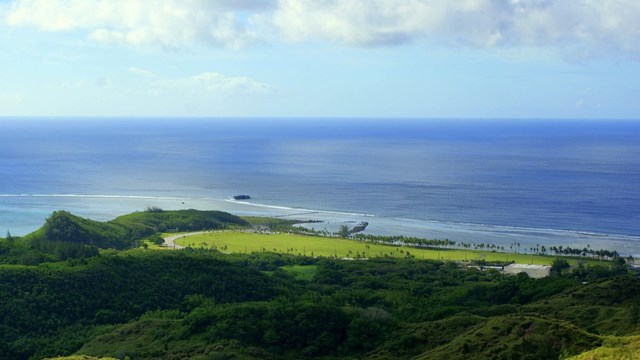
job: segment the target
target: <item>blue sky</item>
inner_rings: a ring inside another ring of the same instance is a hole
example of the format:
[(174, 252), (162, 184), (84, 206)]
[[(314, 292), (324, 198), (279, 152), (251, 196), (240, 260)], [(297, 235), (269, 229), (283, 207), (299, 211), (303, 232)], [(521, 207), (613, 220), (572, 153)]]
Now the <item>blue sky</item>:
[(567, 118), (640, 118), (640, 1), (631, 0), (218, 0), (0, 0), (0, 116), (240, 116), (285, 117)]

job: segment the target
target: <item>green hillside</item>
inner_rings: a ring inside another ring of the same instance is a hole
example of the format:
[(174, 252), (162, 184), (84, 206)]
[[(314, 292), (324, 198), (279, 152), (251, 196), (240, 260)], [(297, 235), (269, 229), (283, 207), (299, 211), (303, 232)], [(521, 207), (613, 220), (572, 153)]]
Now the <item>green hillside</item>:
[(157, 209), (148, 209), (147, 211), (137, 212), (119, 217), (113, 220), (105, 222), (96, 221), (80, 217), (65, 211), (56, 211), (49, 217), (41, 228), (30, 234), (12, 241), (0, 240), (0, 263), (7, 263), (31, 265), (49, 261), (53, 261), (82, 258), (86, 258), (97, 255), (100, 249), (127, 249), (138, 247), (143, 239), (153, 236), (165, 231), (190, 231), (235, 228), (248, 226), (248, 222), (236, 216), (224, 212), (216, 211), (183, 210), (167, 211)]
[[(151, 312), (88, 341), (77, 353), (98, 356), (129, 356), (136, 359), (207, 359), (211, 358), (268, 359), (297, 359), (303, 357), (377, 359), (551, 359), (577, 355), (601, 347), (611, 333), (637, 333), (640, 329), (633, 318), (638, 296), (632, 291), (617, 294), (615, 303), (607, 301), (608, 312), (620, 315), (608, 319), (602, 318), (597, 329), (582, 319), (580, 310), (590, 310), (601, 292), (606, 289), (614, 295), (621, 288), (640, 287), (640, 280), (630, 276), (619, 276), (584, 285), (570, 277), (556, 277), (536, 280), (521, 276), (503, 276), (497, 273), (462, 270), (452, 264), (400, 259), (382, 259), (363, 262), (327, 260), (316, 260), (314, 265), (296, 265), (294, 272), (286, 263), (303, 261), (295, 257), (255, 254), (251, 256), (236, 255), (224, 257), (252, 268), (272, 269), (276, 265), (282, 265), (282, 269), (269, 270), (270, 277), (289, 284), (280, 296), (264, 301), (218, 304), (207, 300), (182, 312)], [(316, 272), (311, 280), (296, 280), (294, 275), (306, 267)], [(591, 298), (576, 298), (575, 293), (594, 294)], [(564, 309), (569, 302), (574, 316)]]
[(625, 337), (609, 336), (604, 338), (602, 346), (585, 352), (574, 357), (569, 358), (568, 360), (609, 360), (636, 359), (640, 358), (640, 336), (629, 336)]
[(443, 320), (418, 324), (404, 329), (397, 340), (386, 345), (379, 351), (369, 354), (371, 359), (389, 359), (399, 355), (419, 359), (504, 359), (525, 357), (532, 359), (556, 359), (563, 353), (578, 353), (599, 345), (602, 341), (597, 335), (591, 334), (567, 322), (526, 314), (515, 314), (491, 317), (484, 317), (461, 314)]
[[(307, 358), (334, 359), (555, 359), (613, 359), (638, 353), (640, 330), (640, 279), (618, 258), (611, 262), (595, 262), (570, 266), (566, 262), (549, 277), (534, 280), (523, 273), (513, 277), (494, 270), (465, 269), (459, 263), (408, 256), (371, 257), (367, 260), (346, 260), (305, 255), (304, 242), (285, 253), (263, 251), (223, 253), (211, 248), (159, 251), (143, 248), (123, 250), (150, 236), (157, 236), (159, 231), (173, 230), (232, 229), (247, 226), (244, 220), (225, 213), (153, 210), (123, 216), (108, 222), (98, 222), (56, 211), (41, 229), (25, 237), (0, 239), (0, 359), (39, 359), (73, 355), (77, 359), (266, 359), (283, 360)], [(290, 241), (304, 241), (309, 237), (290, 236)], [(248, 246), (253, 237), (239, 239)], [(215, 234), (238, 235), (233, 230)]]
[(213, 258), (205, 254), (193, 254), (185, 252), (130, 251), (125, 253), (105, 253), (82, 262), (66, 262), (45, 264), (38, 266), (0, 266), (0, 340), (0, 359), (25, 359), (31, 356), (35, 358), (72, 353), (91, 337), (107, 330), (111, 324), (123, 323), (136, 319), (146, 312), (167, 309), (178, 312), (206, 300), (219, 304), (270, 299), (280, 293), (277, 289), (278, 280), (242, 266)]
[(33, 359), (71, 354), (124, 359), (204, 359), (221, 358), (252, 359), (347, 358), (370, 359), (553, 359), (630, 345), (612, 336), (639, 334), (638, 319), (640, 279), (629, 274), (607, 276), (584, 285), (573, 272), (542, 279), (531, 279), (524, 275), (508, 276), (492, 271), (465, 270), (454, 263), (385, 258), (362, 261), (348, 261), (303, 257), (272, 253), (224, 254), (209, 250), (160, 251), (140, 250), (119, 252), (113, 250), (83, 261), (69, 261), (31, 266), (0, 265), (0, 340), (0, 358)]
[(156, 233), (173, 231), (176, 232), (182, 232), (198, 230), (209, 230), (226, 228), (230, 226), (247, 226), (249, 223), (241, 218), (225, 212), (219, 211), (183, 210), (168, 211), (157, 209), (151, 209), (144, 212), (137, 212), (119, 217), (108, 223), (116, 225), (123, 226), (131, 231), (132, 236), (136, 238), (142, 238)]

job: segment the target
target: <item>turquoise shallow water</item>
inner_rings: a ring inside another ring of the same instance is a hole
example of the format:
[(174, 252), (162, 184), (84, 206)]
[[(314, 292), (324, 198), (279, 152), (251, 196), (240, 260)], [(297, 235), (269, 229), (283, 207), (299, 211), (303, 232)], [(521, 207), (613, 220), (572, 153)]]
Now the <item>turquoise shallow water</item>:
[[(52, 211), (62, 208), (100, 221), (147, 207), (219, 209), (242, 214), (289, 215), (325, 220), (322, 226), (337, 227), (341, 222), (366, 220), (372, 223), (367, 231), (386, 234), (396, 233), (479, 242), (567, 245), (597, 244), (631, 254), (640, 254), (640, 122), (594, 121), (513, 121), (317, 119), (313, 120), (241, 119), (1, 119), (0, 130), (0, 231), (10, 230), (14, 234), (24, 234), (37, 228)], [(227, 201), (234, 194), (251, 194), (253, 205)]]

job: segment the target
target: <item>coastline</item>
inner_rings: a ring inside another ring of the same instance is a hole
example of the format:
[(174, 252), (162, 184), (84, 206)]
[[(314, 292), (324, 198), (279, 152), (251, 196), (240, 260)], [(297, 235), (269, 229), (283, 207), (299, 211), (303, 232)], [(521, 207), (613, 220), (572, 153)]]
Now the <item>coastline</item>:
[[(6, 179), (0, 187), (0, 234), (24, 235), (40, 227), (53, 210), (67, 210), (82, 217), (104, 221), (151, 206), (167, 209), (215, 209), (239, 215), (274, 216), (325, 222), (306, 226), (318, 228), (337, 228), (342, 223), (369, 222), (366, 233), (423, 237), (478, 244), (495, 243), (508, 248), (515, 242), (525, 248), (544, 244), (614, 249), (623, 254), (640, 255), (639, 195), (637, 179), (640, 169), (636, 154), (640, 149), (640, 125), (624, 123), (536, 123), (500, 124), (490, 121), (456, 123), (434, 122), (408, 122), (395, 119), (364, 123), (357, 121), (285, 123), (274, 121), (204, 121), (184, 123), (180, 118), (171, 118), (149, 127), (149, 123), (97, 121), (90, 127), (71, 127), (66, 119), (19, 122), (2, 128), (0, 147), (8, 155), (0, 161)], [(247, 202), (228, 201), (234, 194), (249, 194), (254, 198)], [(66, 141), (71, 134), (77, 141)]]
[(179, 209), (218, 210), (241, 216), (259, 216), (284, 218), (303, 221), (311, 220), (316, 221), (300, 225), (317, 230), (337, 231), (341, 225), (351, 225), (364, 221), (369, 223), (363, 234), (418, 237), (433, 239), (447, 239), (458, 242), (481, 244), (491, 243), (508, 249), (515, 244), (519, 244), (519, 250), (525, 252), (530, 248), (542, 245), (547, 247), (562, 245), (566, 247), (616, 250), (622, 255), (640, 257), (640, 236), (593, 233), (588, 231), (521, 227), (501, 225), (458, 223), (415, 219), (384, 217), (368, 214), (298, 208), (285, 206), (261, 204), (252, 202), (210, 198), (167, 197), (96, 194), (22, 194), (18, 195), (4, 194), (0, 197), (13, 200), (13, 208), (4, 204), (0, 212), (0, 231), (10, 231), (12, 235), (24, 235), (39, 228), (53, 211), (64, 209), (81, 216), (100, 221), (107, 221), (119, 216), (136, 211), (140, 211), (149, 206), (155, 206), (167, 209)]

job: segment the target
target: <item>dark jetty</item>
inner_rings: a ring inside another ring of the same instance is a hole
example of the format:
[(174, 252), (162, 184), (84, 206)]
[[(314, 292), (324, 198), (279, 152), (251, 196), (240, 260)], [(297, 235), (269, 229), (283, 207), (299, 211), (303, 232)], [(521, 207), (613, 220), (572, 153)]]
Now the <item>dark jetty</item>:
[(355, 226), (350, 230), (349, 229), (349, 233), (357, 233), (362, 231), (365, 230), (368, 225), (368, 222), (361, 222)]

